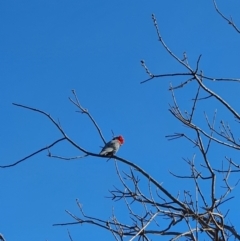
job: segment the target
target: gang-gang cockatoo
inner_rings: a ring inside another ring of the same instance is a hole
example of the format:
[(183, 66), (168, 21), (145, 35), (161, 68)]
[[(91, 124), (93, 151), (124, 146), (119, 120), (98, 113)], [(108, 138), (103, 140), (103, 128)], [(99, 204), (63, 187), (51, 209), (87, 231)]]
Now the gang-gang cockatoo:
[(118, 151), (120, 147), (124, 142), (124, 138), (120, 135), (120, 136), (115, 137), (103, 147), (102, 151), (98, 154), (100, 155), (105, 156), (112, 156)]

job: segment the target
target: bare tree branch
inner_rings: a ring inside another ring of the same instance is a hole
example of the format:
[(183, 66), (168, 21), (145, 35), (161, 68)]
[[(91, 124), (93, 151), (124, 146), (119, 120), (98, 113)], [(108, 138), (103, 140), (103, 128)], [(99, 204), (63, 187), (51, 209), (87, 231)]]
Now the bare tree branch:
[(88, 111), (88, 110), (84, 108), (81, 106), (76, 94), (75, 90), (72, 90), (72, 92), (75, 98), (75, 101), (70, 98), (68, 99), (81, 110), (81, 113), (86, 114), (90, 119), (96, 128), (100, 136), (104, 143), (105, 145), (106, 143), (106, 142), (104, 138), (101, 130), (96, 122), (92, 116)]
[(39, 153), (45, 150), (47, 150), (55, 145), (60, 142), (66, 139), (64, 137), (55, 141), (51, 144), (43, 148), (42, 148), (35, 152), (25, 157), (14, 163), (7, 165), (1, 165), (0, 168), (6, 168), (15, 166), (20, 163)]
[(225, 20), (229, 23), (227, 24), (230, 24), (239, 34), (240, 32), (240, 30), (233, 21), (233, 20), (230, 16), (230, 19), (224, 16), (218, 8), (215, 0), (213, 0), (214, 5), (215, 9), (220, 16)]

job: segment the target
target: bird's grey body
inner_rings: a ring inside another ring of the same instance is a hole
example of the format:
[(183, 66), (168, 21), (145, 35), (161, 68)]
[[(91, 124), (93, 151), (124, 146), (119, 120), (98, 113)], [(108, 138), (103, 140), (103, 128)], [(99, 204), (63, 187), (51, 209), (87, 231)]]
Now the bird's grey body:
[(107, 156), (111, 156), (115, 154), (123, 143), (124, 141), (122, 137), (120, 136), (114, 138), (104, 146), (102, 150), (99, 154), (100, 155)]

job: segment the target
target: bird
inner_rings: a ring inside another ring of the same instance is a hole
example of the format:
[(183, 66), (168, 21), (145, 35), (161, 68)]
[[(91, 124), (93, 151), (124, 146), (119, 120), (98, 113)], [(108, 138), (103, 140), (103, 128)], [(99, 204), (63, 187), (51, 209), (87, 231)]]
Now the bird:
[(112, 140), (105, 144), (105, 146), (104, 146), (99, 154), (99, 155), (106, 156), (112, 156), (118, 151), (120, 147), (124, 142), (124, 138), (120, 135), (121, 136), (114, 137)]

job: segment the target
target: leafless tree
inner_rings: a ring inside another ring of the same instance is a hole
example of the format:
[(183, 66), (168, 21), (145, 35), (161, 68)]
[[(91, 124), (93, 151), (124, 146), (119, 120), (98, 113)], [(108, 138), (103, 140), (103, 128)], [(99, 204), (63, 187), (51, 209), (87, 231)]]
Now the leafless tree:
[[(140, 83), (144, 83), (161, 78), (174, 77), (174, 83), (179, 83), (169, 87), (172, 98), (172, 103), (168, 109), (173, 117), (186, 128), (179, 132), (166, 136), (168, 140), (185, 139), (196, 148), (197, 155), (201, 156), (196, 164), (196, 154), (189, 158), (183, 158), (189, 169), (189, 173), (181, 175), (170, 172), (176, 179), (187, 179), (194, 184), (195, 189), (191, 191), (181, 189), (182, 194), (173, 194), (157, 180), (139, 166), (129, 160), (113, 155), (110, 160), (115, 161), (116, 173), (122, 185), (121, 187), (114, 187), (110, 192), (110, 197), (115, 201), (122, 201), (128, 210), (129, 222), (121, 222), (113, 211), (110, 219), (106, 220), (85, 214), (80, 201), (76, 200), (81, 216), (74, 214), (67, 210), (67, 214), (73, 218), (73, 222), (54, 224), (56, 226), (86, 224), (97, 226), (111, 232), (115, 240), (151, 240), (153, 236), (164, 236), (171, 240), (229, 240), (240, 240), (240, 235), (235, 227), (228, 218), (228, 210), (221, 208), (224, 204), (234, 197), (230, 195), (240, 180), (234, 174), (240, 173), (240, 164), (227, 155), (223, 154), (224, 160), (217, 165), (212, 162), (212, 153), (217, 148), (226, 147), (224, 150), (238, 151), (240, 147), (240, 141), (236, 131), (228, 124), (232, 123), (234, 128), (238, 128), (236, 124), (240, 123), (240, 115), (227, 100), (208, 87), (208, 82), (216, 83), (223, 81), (229, 84), (240, 81), (240, 79), (230, 78), (219, 78), (206, 75), (200, 67), (201, 54), (193, 68), (185, 52), (182, 57), (177, 56), (164, 41), (159, 29), (156, 17), (152, 15), (153, 22), (160, 44), (175, 61), (184, 68), (183, 72), (154, 74), (142, 59), (141, 64), (149, 77)], [(45, 147), (14, 163), (0, 168), (12, 167), (43, 151), (48, 151), (48, 157), (67, 160), (84, 158), (88, 156), (105, 159), (109, 157), (100, 156), (85, 149), (69, 137), (58, 122), (45, 112), (35, 108), (14, 103), (16, 106), (40, 113), (48, 118), (63, 136)], [(51, 148), (64, 140), (80, 151), (83, 155), (72, 157), (64, 157), (51, 154)], [(205, 104), (212, 100), (220, 108), (224, 108), (229, 114), (229, 121), (217, 116), (217, 110), (213, 113), (197, 113), (197, 107)], [(86, 115), (95, 127), (102, 141), (106, 144), (102, 131), (89, 111), (82, 106), (74, 89), (73, 96), (70, 100), (80, 112)], [(191, 88), (191, 107), (186, 112), (184, 106), (178, 104), (177, 95), (181, 95), (187, 86)], [(214, 6), (217, 13), (234, 28), (236, 32), (240, 32), (232, 18), (227, 18), (218, 8), (215, 0), (213, 0)], [(129, 166), (129, 172), (120, 171), (119, 162)], [(141, 186), (144, 181), (148, 187), (148, 192), (143, 192)], [(203, 117), (205, 122), (205, 126), (199, 125), (198, 119)], [(180, 84), (177, 78), (185, 79)], [(73, 239), (69, 233), (69, 240)]]

